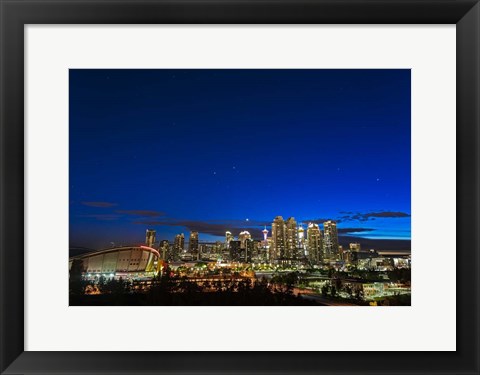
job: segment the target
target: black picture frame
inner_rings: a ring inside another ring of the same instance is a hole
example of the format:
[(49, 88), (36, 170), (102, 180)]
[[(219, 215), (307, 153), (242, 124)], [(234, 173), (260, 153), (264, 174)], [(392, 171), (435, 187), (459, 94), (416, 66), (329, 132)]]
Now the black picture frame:
[[(86, 373), (151, 374), (155, 373), (188, 374), (292, 374), (311, 373), (340, 374), (479, 374), (479, 227), (479, 172), (480, 6), (477, 0), (248, 0), (14, 0), (0, 0), (1, 24), (1, 131), (0, 262), (1, 291), (0, 300), (1, 321), (0, 334), (1, 344), (0, 371), (5, 374), (81, 374)], [(438, 304), (457, 303), (457, 350), (453, 352), (148, 352), (30, 352), (24, 351), (24, 139), (24, 24), (158, 24), (207, 24), (211, 23), (254, 24), (456, 24), (457, 102), (457, 260), (456, 301), (448, 298)]]

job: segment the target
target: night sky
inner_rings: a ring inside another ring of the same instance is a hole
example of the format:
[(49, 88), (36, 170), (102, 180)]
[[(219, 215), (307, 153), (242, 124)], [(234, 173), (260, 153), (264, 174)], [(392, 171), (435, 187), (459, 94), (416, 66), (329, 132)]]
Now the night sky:
[(355, 238), (379, 249), (410, 248), (411, 222), (410, 70), (79, 70), (70, 70), (70, 245), (94, 248), (143, 243), (147, 227), (157, 230), (157, 240), (173, 240), (176, 233), (199, 230), (201, 242), (222, 239), (226, 229), (237, 235), (242, 230), (249, 230), (254, 238), (260, 238), (264, 224), (268, 230), (275, 216), (294, 217), (300, 222), (336, 220), (344, 242)]

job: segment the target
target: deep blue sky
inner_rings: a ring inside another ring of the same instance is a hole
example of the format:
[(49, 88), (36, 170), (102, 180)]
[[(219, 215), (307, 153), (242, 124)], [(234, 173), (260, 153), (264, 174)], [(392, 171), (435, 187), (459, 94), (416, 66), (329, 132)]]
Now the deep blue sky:
[(374, 239), (410, 239), (410, 135), (410, 70), (75, 70), (70, 70), (70, 245), (97, 248), (107, 246), (112, 242), (122, 244), (143, 242), (146, 228), (157, 229), (157, 239), (173, 239), (175, 233), (199, 230), (201, 240), (214, 240), (228, 228), (235, 234), (245, 228), (258, 238), (263, 224), (271, 222), (276, 215), (293, 216), (299, 221), (337, 219), (343, 234)]

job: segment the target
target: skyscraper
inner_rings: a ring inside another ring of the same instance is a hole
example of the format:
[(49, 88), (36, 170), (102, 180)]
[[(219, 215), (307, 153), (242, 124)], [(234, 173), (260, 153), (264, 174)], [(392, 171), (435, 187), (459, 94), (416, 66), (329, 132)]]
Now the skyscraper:
[(251, 239), (251, 234), (247, 231), (243, 231), (239, 234), (238, 239), (240, 242), (241, 240), (241, 249), (245, 249), (246, 247), (246, 241), (249, 239)]
[(309, 223), (307, 230), (307, 244), (308, 256), (309, 260), (313, 263), (319, 263), (322, 259), (322, 238), (320, 229), (318, 224), (313, 223)]
[(285, 222), (282, 216), (276, 216), (272, 224), (272, 235), (273, 245), (271, 251), (271, 255), (270, 260), (274, 261), (285, 258), (286, 248), (286, 227)]
[(351, 251), (360, 252), (361, 250), (361, 244), (359, 243), (349, 243), (349, 248)]
[(298, 244), (298, 239), (297, 224), (294, 218), (291, 217), (286, 220), (286, 251), (285, 258), (298, 258), (297, 254)]
[(177, 258), (184, 248), (184, 239), (185, 241), (184, 235), (182, 232), (181, 234), (177, 234), (175, 237), (173, 249), (174, 251), (174, 257)]
[(241, 255), (241, 250), (240, 245), (241, 247), (241, 241), (237, 240), (238, 241), (233, 240), (231, 241), (230, 242), (229, 252), (230, 254), (230, 260), (233, 261), (240, 261)]
[(146, 238), (145, 243), (148, 247), (152, 247), (155, 242), (156, 232), (155, 230), (151, 229), (147, 229), (146, 232)]
[(199, 250), (198, 233), (197, 231), (192, 231), (190, 232), (189, 245), (189, 252), (193, 255), (197, 255)]
[(223, 241), (216, 241), (214, 246), (213, 248), (213, 252), (218, 255), (221, 255), (222, 251), (222, 249), (224, 246), (222, 242)]
[(226, 231), (225, 234), (225, 248), (227, 248), (228, 250), (231, 241), (235, 239), (234, 238), (231, 232), (230, 231)]
[(323, 246), (324, 258), (328, 260), (337, 260), (339, 250), (337, 226), (335, 221), (330, 220), (323, 223), (324, 229), (324, 237)]
[(306, 246), (305, 235), (305, 231), (302, 225), (301, 224), (298, 228), (298, 256), (301, 260), (302, 259), (305, 257), (306, 253)]
[(254, 255), (255, 245), (255, 241), (250, 238), (247, 238), (245, 241), (245, 249), (241, 251), (244, 251), (244, 253), (242, 253), (243, 257), (242, 257), (245, 262), (251, 262), (252, 260), (252, 256)]
[(161, 241), (160, 242), (159, 251), (161, 256), (163, 260), (170, 260), (171, 255), (170, 252), (170, 245), (168, 241), (169, 240), (163, 240)]

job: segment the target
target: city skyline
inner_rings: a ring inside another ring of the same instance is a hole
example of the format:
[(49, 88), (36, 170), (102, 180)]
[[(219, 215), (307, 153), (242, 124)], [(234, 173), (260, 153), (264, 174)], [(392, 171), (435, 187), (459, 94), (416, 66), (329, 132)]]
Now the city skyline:
[(306, 228), (308, 223), (335, 220), (338, 224), (339, 243), (362, 240), (366, 243), (376, 243), (381, 250), (410, 245), (410, 70), (77, 70), (70, 70), (70, 245), (97, 248), (107, 247), (111, 242), (128, 244), (144, 242), (144, 229), (156, 229), (158, 240), (174, 241), (176, 234), (197, 231), (200, 238), (213, 242), (222, 238), (228, 229), (235, 235), (247, 229), (255, 239), (261, 239), (264, 226), (270, 226), (275, 216), (293, 217)]

